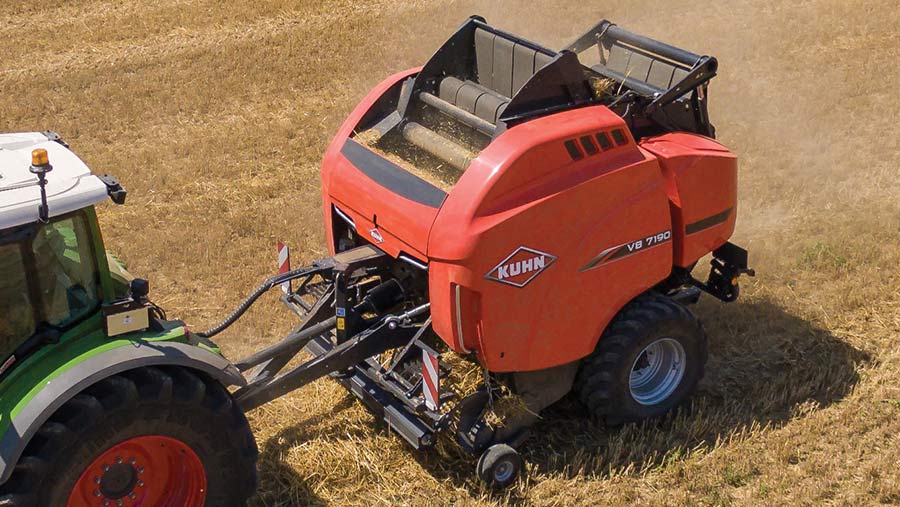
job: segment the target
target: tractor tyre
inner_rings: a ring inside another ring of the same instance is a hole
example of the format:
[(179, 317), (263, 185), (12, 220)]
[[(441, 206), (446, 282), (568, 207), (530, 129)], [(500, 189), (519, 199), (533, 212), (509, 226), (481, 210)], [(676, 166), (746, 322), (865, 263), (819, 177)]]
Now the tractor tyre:
[(591, 413), (610, 427), (662, 416), (685, 401), (694, 391), (703, 375), (708, 354), (706, 335), (699, 321), (686, 307), (658, 293), (648, 293), (640, 296), (623, 308), (606, 329), (593, 353), (584, 359), (576, 379), (575, 390), (579, 398)]
[(9, 481), (0, 488), (0, 507), (84, 506), (148, 506), (163, 507), (244, 506), (257, 486), (256, 465), (258, 449), (246, 418), (224, 386), (200, 373), (180, 367), (161, 366), (135, 369), (103, 379), (75, 396), (54, 413), (29, 442)]

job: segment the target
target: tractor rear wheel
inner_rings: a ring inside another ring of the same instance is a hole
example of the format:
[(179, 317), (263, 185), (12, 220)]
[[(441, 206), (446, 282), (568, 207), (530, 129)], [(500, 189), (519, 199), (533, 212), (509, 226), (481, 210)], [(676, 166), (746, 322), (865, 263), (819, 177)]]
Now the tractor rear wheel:
[(610, 426), (639, 421), (660, 416), (682, 403), (692, 394), (703, 375), (707, 356), (707, 339), (700, 323), (687, 308), (667, 297), (656, 293), (649, 293), (640, 296), (626, 306), (614, 319), (602, 336), (595, 351), (583, 361), (575, 386), (579, 398), (589, 411)]
[(29, 443), (10, 480), (0, 488), (0, 506), (30, 507), (55, 506), (143, 506), (166, 507), (243, 506), (255, 491), (257, 447), (246, 418), (225, 389), (217, 382), (191, 370), (175, 367), (146, 367), (111, 376), (90, 387), (67, 402), (43, 425)]

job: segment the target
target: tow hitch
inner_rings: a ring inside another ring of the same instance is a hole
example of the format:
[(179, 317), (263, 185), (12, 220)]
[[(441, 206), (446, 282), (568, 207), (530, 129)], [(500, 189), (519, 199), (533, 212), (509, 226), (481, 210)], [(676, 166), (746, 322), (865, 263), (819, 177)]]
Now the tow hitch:
[[(235, 322), (268, 290), (297, 280), (296, 289), (287, 288), (281, 301), (302, 320), (301, 324), (279, 342), (236, 362), (235, 366), (246, 376), (248, 383), (233, 394), (243, 411), (256, 408), (329, 374), (366, 404), (372, 411), (383, 416), (388, 425), (416, 448), (434, 444), (434, 433), (446, 424), (449, 413), (441, 403), (455, 397), (453, 392), (438, 392), (439, 377), (449, 370), (440, 361), (440, 355), (422, 340), (431, 327), (430, 303), (404, 300), (402, 283), (391, 275), (391, 258), (374, 246), (365, 245), (269, 278), (230, 316), (217, 327), (197, 335), (208, 338), (223, 331)], [(296, 367), (282, 371), (304, 349), (313, 357)], [(410, 362), (422, 365), (410, 379), (408, 366)]]

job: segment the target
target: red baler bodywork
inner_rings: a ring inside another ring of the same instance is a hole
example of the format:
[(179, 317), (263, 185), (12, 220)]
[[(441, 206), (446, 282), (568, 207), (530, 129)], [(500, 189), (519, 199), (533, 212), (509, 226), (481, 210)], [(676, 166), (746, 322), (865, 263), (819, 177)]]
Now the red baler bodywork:
[[(423, 205), (384, 188), (352, 164), (341, 152), (358, 122), (383, 94), (416, 69), (391, 77), (374, 89), (350, 115), (325, 155), (322, 171), (324, 208), (329, 247), (334, 249), (332, 206), (337, 206), (355, 222), (358, 234), (367, 240), (377, 221), (378, 248), (395, 257), (405, 253), (427, 264), (433, 330), (456, 352), (476, 351), (479, 361), (492, 372), (538, 370), (578, 360), (593, 351), (604, 329), (627, 302), (667, 278), (675, 265), (687, 267), (726, 242), (734, 230), (736, 205), (736, 157), (717, 142), (696, 134), (674, 133), (634, 142), (622, 118), (601, 105), (578, 108), (535, 119), (513, 127), (496, 137), (473, 161), (439, 207)], [(617, 130), (625, 142), (589, 155), (579, 141), (582, 136), (610, 135)], [(574, 140), (582, 156), (575, 161), (564, 143)]]

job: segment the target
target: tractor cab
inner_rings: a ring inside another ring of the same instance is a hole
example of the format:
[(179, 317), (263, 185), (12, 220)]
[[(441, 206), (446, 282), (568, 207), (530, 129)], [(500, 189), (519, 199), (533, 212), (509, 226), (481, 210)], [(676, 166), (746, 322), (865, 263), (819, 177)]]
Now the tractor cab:
[(4, 315), (0, 322), (0, 355), (4, 360), (14, 354), (16, 350), (32, 341), (46, 341), (97, 311), (102, 301), (99, 272), (88, 220), (84, 213), (75, 212), (59, 217), (55, 217), (45, 224), (40, 222), (3, 231), (0, 235), (0, 306), (4, 309)]
[[(0, 135), (0, 307), (4, 310), (0, 320), (0, 376), (31, 351), (43, 345), (57, 341), (66, 331), (99, 311), (104, 301), (115, 297), (99, 232), (93, 205), (111, 196), (122, 202), (125, 192), (112, 178), (93, 176), (86, 165), (53, 133), (30, 133)], [(104, 274), (109, 288), (104, 292)]]
[[(230, 401), (229, 386), (246, 384), (246, 380), (211, 341), (193, 338), (182, 321), (166, 319), (165, 313), (148, 299), (149, 282), (129, 275), (122, 264), (104, 250), (95, 205), (109, 198), (121, 205), (126, 193), (113, 177), (95, 175), (54, 133), (0, 134), (0, 505), (33, 506), (139, 505), (158, 506), (236, 505), (255, 491), (255, 457), (259, 454), (244, 414)], [(206, 421), (203, 432), (197, 434), (195, 421)]]

